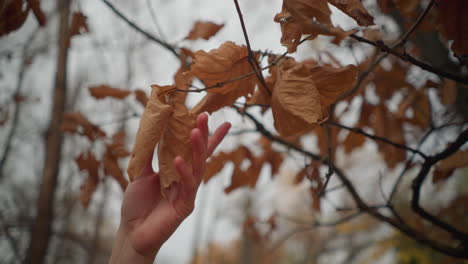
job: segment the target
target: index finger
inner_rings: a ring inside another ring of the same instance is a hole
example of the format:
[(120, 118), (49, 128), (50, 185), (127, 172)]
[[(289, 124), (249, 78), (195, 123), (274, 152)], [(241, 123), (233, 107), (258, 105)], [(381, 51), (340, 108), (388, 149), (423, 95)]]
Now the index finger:
[(209, 157), (220, 143), (228, 132), (231, 126), (232, 125), (228, 122), (224, 122), (221, 126), (220, 125), (213, 135), (209, 137), (208, 141), (207, 152), (207, 157)]

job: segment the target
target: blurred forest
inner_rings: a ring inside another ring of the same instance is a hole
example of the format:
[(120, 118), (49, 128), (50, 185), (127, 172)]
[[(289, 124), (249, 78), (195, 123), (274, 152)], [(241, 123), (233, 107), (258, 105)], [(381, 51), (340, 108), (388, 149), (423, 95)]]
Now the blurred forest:
[(468, 15), (468, 2), (464, 0), (235, 0), (231, 1), (157, 0), (0, 0), (0, 263), (107, 263), (119, 219), (121, 199), (129, 178), (126, 170), (140, 119), (152, 92), (169, 97), (176, 94), (191, 113), (210, 112), (210, 128), (229, 120), (233, 126), (225, 141), (210, 159), (194, 213), (158, 253), (157, 263), (468, 263)]

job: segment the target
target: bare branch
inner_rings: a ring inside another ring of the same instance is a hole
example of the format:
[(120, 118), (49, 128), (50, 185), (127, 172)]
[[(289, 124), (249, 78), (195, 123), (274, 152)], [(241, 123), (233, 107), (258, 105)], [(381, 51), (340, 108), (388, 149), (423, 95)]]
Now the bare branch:
[(251, 48), (250, 43), (245, 25), (245, 24), (241, 10), (239, 5), (238, 0), (234, 0), (234, 1), (236, 8), (240, 21), (242, 28), (244, 36), (248, 50), (249, 58), (249, 64), (250, 64), (262, 86), (271, 97), (271, 92), (266, 84), (265, 80), (262, 73), (262, 69), (260, 69), (260, 67), (257, 62)]
[(153, 41), (162, 46), (172, 53), (176, 58), (179, 58), (179, 53), (178, 55), (177, 47), (166, 42), (147, 32), (130, 20), (120, 11), (112, 4), (107, 0), (102, 0), (112, 11), (124, 21), (131, 27), (144, 35), (149, 39)]
[(422, 217), (433, 224), (448, 232), (458, 239), (462, 241), (467, 245), (468, 243), (468, 234), (461, 231), (439, 219), (428, 212), (420, 206), (420, 193), (422, 185), (430, 170), (437, 162), (446, 158), (453, 154), (461, 148), (468, 140), (468, 129), (461, 133), (453, 143), (443, 151), (433, 156), (428, 157), (423, 164), (421, 170), (413, 181), (412, 186), (413, 193), (412, 198), (411, 205), (413, 210)]
[(421, 61), (417, 59), (409, 54), (405, 52), (402, 53), (394, 50), (383, 42), (381, 41), (372, 41), (363, 37), (358, 36), (354, 34), (350, 35), (350, 37), (356, 40), (373, 46), (384, 52), (386, 52), (395, 56), (406, 62), (409, 62), (418, 67), (424, 70), (452, 80), (464, 84), (468, 84), (468, 77), (464, 76), (460, 76), (437, 68), (431, 65)]
[(361, 134), (372, 139), (377, 141), (381, 141), (397, 148), (403, 149), (417, 154), (419, 155), (425, 159), (427, 159), (427, 155), (416, 149), (414, 149), (405, 145), (394, 142), (386, 138), (370, 134), (366, 132), (360, 128), (356, 127), (349, 127), (341, 124), (328, 121), (324, 123), (327, 125), (338, 127), (352, 132), (355, 133)]

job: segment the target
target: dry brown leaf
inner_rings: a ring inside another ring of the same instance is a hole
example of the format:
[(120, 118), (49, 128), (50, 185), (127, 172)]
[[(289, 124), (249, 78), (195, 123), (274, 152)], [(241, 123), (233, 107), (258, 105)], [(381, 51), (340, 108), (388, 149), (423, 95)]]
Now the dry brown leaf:
[(260, 175), (260, 172), (263, 166), (263, 158), (251, 158), (250, 160), (251, 164), (246, 170), (242, 170), (241, 166), (236, 166), (232, 175), (231, 180), (231, 184), (223, 190), (225, 193), (229, 193), (234, 190), (241, 187), (247, 186), (251, 188), (254, 188), (257, 182)]
[(180, 177), (174, 167), (173, 162), (176, 156), (181, 156), (191, 168), (192, 153), (190, 135), (191, 130), (195, 127), (195, 118), (197, 117), (189, 112), (188, 111), (182, 101), (173, 105), (173, 112), (167, 123), (164, 127), (164, 132), (158, 146), (158, 151), (159, 165), (161, 176), (161, 188), (164, 189), (170, 186), (171, 183), (180, 179)]
[(354, 149), (359, 147), (363, 145), (365, 142), (365, 136), (361, 134), (352, 132), (349, 132), (349, 133), (346, 138), (343, 142), (344, 149), (346, 154), (347, 154), (351, 153)]
[(291, 53), (295, 52), (303, 34), (310, 34), (309, 39), (312, 39), (319, 35), (335, 36), (332, 42), (337, 45), (346, 37), (356, 32), (356, 30), (345, 31), (338, 27), (334, 27), (331, 22), (330, 17), (331, 12), (326, 1), (327, 0), (316, 0), (312, 1), (300, 0), (285, 0), (283, 6), (282, 11), (275, 16), (274, 21), (280, 23), (282, 34), (281, 43), (288, 48), (288, 52)]
[(261, 157), (264, 163), (269, 163), (271, 167), (271, 176), (273, 176), (278, 173), (284, 159), (282, 154), (279, 152), (275, 151), (272, 147), (272, 141), (265, 137), (261, 137), (263, 138), (260, 138), (259, 142), (263, 150), (263, 153)]
[(294, 136), (305, 132), (311, 129), (319, 123), (322, 119), (322, 108), (320, 104), (320, 95), (312, 77), (308, 69), (302, 64), (299, 64), (289, 69), (280, 72), (280, 76), (276, 83), (274, 88), (271, 102), (274, 119), (274, 125), (277, 131), (283, 136)]
[(174, 182), (179, 180), (180, 176), (175, 170), (173, 163), (175, 156), (181, 156), (190, 166), (192, 153), (191, 149), (190, 132), (195, 126), (195, 116), (186, 109), (183, 99), (185, 95), (176, 91), (175, 85), (164, 86), (152, 85), (152, 94), (141, 119), (133, 151), (131, 157), (128, 171), (131, 181), (140, 176), (142, 170), (151, 157), (157, 144), (158, 146), (158, 156), (160, 172), (161, 192), (165, 195), (165, 190)]
[(204, 182), (207, 182), (222, 170), (226, 162), (233, 162), (234, 167), (241, 166), (242, 161), (246, 158), (251, 159), (252, 155), (248, 148), (241, 146), (236, 149), (230, 152), (221, 152), (216, 155), (211, 157), (207, 164), (206, 171), (204, 177)]
[(171, 116), (173, 111), (173, 107), (161, 101), (158, 95), (160, 89), (153, 88), (150, 99), (147, 104), (141, 118), (129, 164), (127, 171), (130, 179), (132, 181), (139, 177), (145, 165), (152, 156), (155, 148), (158, 143)]
[[(174, 76), (174, 82), (176, 87), (180, 90), (188, 90), (190, 87), (192, 83), (194, 77), (189, 70), (189, 63), (191, 59), (193, 59), (194, 54), (189, 50), (187, 49), (182, 49), (179, 56), (180, 66), (175, 75)], [(184, 97), (180, 99), (185, 102), (188, 93), (180, 93), (181, 94), (179, 95)]]
[[(392, 65), (392, 69), (388, 71), (381, 66), (377, 66), (372, 75), (370, 80), (372, 80), (376, 88), (376, 92), (379, 97), (385, 100), (390, 99), (396, 91), (405, 88), (409, 89), (413, 89), (415, 87), (410, 83), (406, 79), (408, 68), (399, 63), (395, 62)], [(387, 80), (393, 80), (390, 82)]]
[(445, 170), (460, 168), (468, 166), (468, 150), (462, 151), (463, 150), (459, 150), (447, 158), (439, 162), (436, 169)]
[(358, 68), (353, 65), (348, 65), (344, 67), (336, 68), (326, 65), (322, 66), (316, 66), (308, 67), (311, 75), (312, 76), (320, 94), (320, 100), (322, 107), (322, 113), (328, 113), (327, 109), (330, 105), (335, 103), (338, 98), (345, 92), (353, 88), (357, 80), (358, 72)]
[(88, 19), (87, 18), (83, 13), (79, 12), (73, 12), (72, 17), (71, 24), (68, 32), (67, 41), (67, 46), (70, 46), (71, 40), (71, 38), (77, 35), (78, 35), (89, 32), (89, 29), (86, 20)]
[(441, 182), (446, 180), (452, 176), (455, 169), (451, 169), (443, 170), (436, 167), (433, 173), (432, 182), (433, 183)]
[(191, 30), (185, 39), (192, 40), (202, 38), (206, 40), (207, 40), (216, 34), (224, 25), (225, 24), (219, 24), (219, 25), (212, 22), (208, 22), (196, 21)]
[(323, 183), (321, 177), (320, 178), (319, 166), (316, 162), (305, 167), (300, 173), (301, 174), (303, 173), (311, 183), (309, 190), (312, 197), (312, 209), (315, 211), (320, 212), (321, 208), (321, 202), (320, 192), (322, 191), (323, 187)]
[(353, 18), (360, 26), (368, 26), (375, 25), (373, 20), (374, 20), (373, 16), (371, 16), (365, 8), (360, 0), (328, 0), (328, 2), (336, 7), (346, 14)]
[(340, 95), (353, 87), (357, 77), (357, 68), (351, 65), (340, 68), (334, 68), (330, 66), (315, 66), (310, 63), (296, 63), (295, 65), (290, 63), (280, 69), (274, 88), (271, 102), (273, 114), (275, 120), (274, 125), (278, 132), (283, 136), (296, 136), (314, 128), (318, 124), (328, 117), (328, 107), (335, 102)]
[(293, 16), (302, 21), (306, 21), (315, 20), (324, 25), (332, 26), (331, 17), (331, 11), (326, 0), (284, 0), (283, 4), (283, 8), (286, 8)]
[[(376, 135), (387, 139), (393, 142), (405, 145), (405, 141), (403, 133), (402, 122), (396, 118), (390, 113), (387, 111), (386, 106), (382, 104), (375, 108), (374, 113), (373, 127)], [(386, 163), (389, 168), (393, 168), (400, 162), (406, 160), (406, 152), (405, 150), (388, 144), (380, 141), (376, 141), (380, 152), (383, 156)]]
[(84, 115), (79, 112), (72, 112), (70, 113), (65, 113), (61, 129), (63, 131), (71, 133), (82, 133), (92, 141), (98, 138), (106, 136), (105, 132), (100, 129), (100, 128), (89, 121)]
[[(262, 107), (262, 114), (263, 112), (264, 114), (271, 104), (271, 96), (267, 93), (266, 89), (259, 84), (256, 88), (251, 98), (246, 101), (246, 104), (251, 105), (261, 105)], [(269, 76), (265, 78), (265, 82), (269, 90), (272, 91), (274, 87), (274, 83), (273, 78), (272, 76)]]
[[(228, 41), (221, 45), (218, 49), (214, 49), (209, 52), (202, 51), (198, 51), (195, 53), (194, 62), (191, 68), (191, 73), (195, 76), (200, 79), (208, 86), (213, 86), (218, 84), (247, 74), (253, 71), (248, 61), (248, 49), (244, 46), (239, 46), (232, 42)], [(218, 93), (226, 95), (235, 91), (236, 90), (241, 90), (243, 94), (247, 94), (252, 93), (256, 83), (256, 75), (251, 75), (251, 76), (229, 83), (219, 87), (207, 90), (210, 93)]]
[(113, 135), (111, 143), (107, 145), (107, 148), (110, 153), (114, 156), (118, 158), (121, 158), (126, 157), (130, 155), (130, 152), (126, 149), (125, 144), (125, 139), (126, 135), (125, 131), (121, 131)]
[(444, 37), (448, 40), (452, 40), (454, 41), (450, 49), (455, 53), (461, 55), (468, 55), (468, 16), (465, 14), (468, 14), (468, 2), (465, 0), (437, 0), (438, 4), (440, 17), (440, 22), (441, 32)]
[(140, 89), (138, 89), (133, 92), (135, 96), (135, 99), (145, 107), (147, 104), (148, 100), (149, 100), (147, 95), (146, 92)]
[(123, 172), (118, 163), (118, 156), (114, 155), (111, 149), (107, 148), (103, 158), (104, 166), (104, 171), (106, 175), (109, 175), (115, 179), (119, 184), (121, 186), (122, 190), (125, 190), (128, 184), (127, 178), (126, 180), (123, 173)]
[(90, 151), (86, 155), (82, 153), (80, 156), (75, 159), (76, 164), (77, 164), (80, 171), (87, 171), (89, 175), (81, 187), (80, 198), (79, 196), (80, 201), (85, 208), (88, 206), (93, 194), (97, 187), (99, 181), (99, 177), (98, 172), (100, 163)]
[(97, 99), (102, 99), (108, 97), (119, 99), (123, 99), (128, 96), (131, 92), (129, 91), (123, 90), (116, 88), (114, 88), (108, 85), (100, 85), (98, 86), (93, 86), (88, 88), (91, 95), (92, 96)]
[(1, 9), (0, 26), (0, 36), (7, 34), (20, 28), (25, 22), (28, 15), (30, 9), (29, 5), (23, 10), (23, 1), (2, 1)]
[[(201, 51), (195, 52), (194, 65), (192, 65), (191, 73), (202, 80), (206, 85), (211, 86), (242, 76), (252, 72), (248, 59), (248, 52), (245, 46), (238, 46), (232, 42), (226, 42), (220, 48), (213, 50), (208, 53)], [(251, 94), (254, 90), (257, 80), (256, 75), (251, 75), (247, 77), (227, 84), (222, 86), (207, 90), (207, 95), (190, 111), (196, 115), (205, 111), (211, 113), (223, 107), (232, 105), (238, 98), (243, 96), (249, 99)]]

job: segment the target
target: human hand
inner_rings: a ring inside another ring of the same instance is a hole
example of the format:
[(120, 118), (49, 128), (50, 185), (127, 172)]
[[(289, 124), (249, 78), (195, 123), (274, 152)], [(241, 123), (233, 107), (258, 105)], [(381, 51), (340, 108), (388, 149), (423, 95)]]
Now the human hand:
[(193, 210), (197, 191), (203, 177), (206, 165), (206, 160), (226, 135), (230, 127), (229, 123), (222, 124), (212, 136), (208, 136), (208, 115), (200, 114), (196, 121), (197, 127), (191, 131), (192, 157), (192, 168), (190, 168), (180, 156), (175, 158), (174, 165), (181, 177), (180, 181), (172, 184), (167, 193), (167, 197), (161, 196), (159, 174), (153, 171), (151, 157), (143, 170), (142, 175), (128, 185), (124, 197), (121, 212), (121, 222), (112, 254), (110, 263), (125, 263), (129, 261), (152, 263), (157, 252), (165, 241), (172, 235), (185, 218), (189, 216)]

